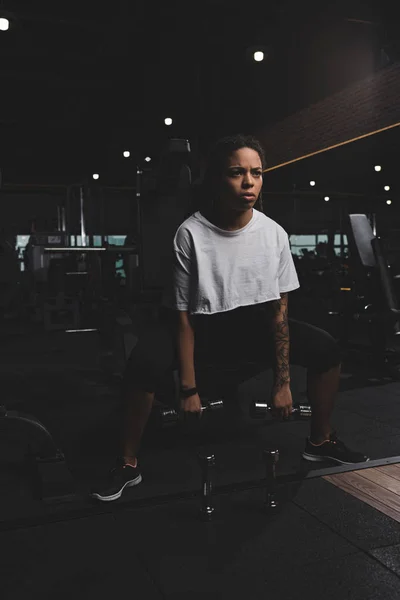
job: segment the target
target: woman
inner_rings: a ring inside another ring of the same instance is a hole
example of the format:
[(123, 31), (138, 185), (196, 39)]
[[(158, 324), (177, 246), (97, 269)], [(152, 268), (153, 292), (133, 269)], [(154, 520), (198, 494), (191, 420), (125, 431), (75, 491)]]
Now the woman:
[(334, 339), (326, 332), (310, 325), (288, 319), (288, 293), (299, 286), (286, 232), (275, 222), (263, 214), (261, 196), (264, 162), (263, 151), (258, 141), (248, 136), (239, 135), (220, 140), (211, 151), (203, 183), (201, 208), (182, 223), (175, 234), (173, 246), (173, 272), (163, 300), (164, 309), (160, 322), (141, 336), (129, 359), (124, 380), (124, 397), (125, 413), (122, 455), (109, 483), (104, 489), (93, 492), (92, 496), (105, 502), (119, 498), (126, 487), (138, 484), (142, 480), (137, 461), (137, 454), (142, 434), (152, 407), (155, 391), (168, 373), (177, 368), (180, 376), (180, 407), (183, 413), (201, 413), (201, 401), (196, 384), (196, 364), (202, 361), (220, 367), (236, 365), (240, 380), (241, 368), (250, 362), (259, 366), (252, 375), (272, 367), (274, 376), (271, 403), (277, 415), (287, 419), (292, 409), (289, 363), (307, 367), (307, 386), (308, 398), (313, 410), (310, 436), (306, 441), (303, 457), (310, 461), (330, 460), (343, 464), (363, 462), (369, 459), (360, 453), (349, 450), (331, 429), (330, 420), (340, 379), (340, 352)]

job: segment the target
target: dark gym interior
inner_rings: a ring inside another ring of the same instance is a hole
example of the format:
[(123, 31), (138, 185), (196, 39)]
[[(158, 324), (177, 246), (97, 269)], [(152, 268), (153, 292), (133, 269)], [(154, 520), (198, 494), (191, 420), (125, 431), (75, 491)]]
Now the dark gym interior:
[[(120, 0), (109, 6), (37, 2), (32, 6), (22, 0), (0, 1), (0, 354), (0, 595), (5, 600), (40, 598), (114, 598), (125, 593), (145, 600), (189, 598), (356, 599), (400, 598), (400, 101), (400, 41), (398, 23), (389, 3), (338, 2), (334, 8), (276, 0), (235, 5), (226, 0), (165, 4)], [(207, 149), (219, 137), (241, 132), (256, 136), (266, 153), (261, 210), (285, 229), (301, 288), (289, 293), (289, 316), (325, 330), (339, 343), (343, 359), (332, 424), (346, 443), (363, 451), (371, 460), (356, 464), (310, 463), (301, 458), (311, 419), (305, 368), (290, 366), (294, 413), (286, 423), (267, 410), (272, 384), (271, 369), (236, 380), (234, 363), (218, 374), (206, 364), (196, 366), (196, 377), (206, 411), (202, 419), (184, 422), (179, 410), (179, 373), (174, 370), (159, 387), (138, 456), (144, 481), (113, 502), (96, 502), (89, 493), (113, 466), (120, 439), (121, 391), (127, 360), (144, 331), (158, 320), (170, 271), (171, 248), (176, 230), (196, 209)]]

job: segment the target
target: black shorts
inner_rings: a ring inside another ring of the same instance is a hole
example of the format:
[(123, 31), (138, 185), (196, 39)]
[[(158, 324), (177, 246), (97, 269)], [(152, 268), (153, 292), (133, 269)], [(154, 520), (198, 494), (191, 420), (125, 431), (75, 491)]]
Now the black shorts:
[[(195, 332), (195, 370), (203, 365), (210, 366), (214, 372), (230, 372), (237, 383), (254, 376), (274, 366), (275, 358), (275, 349), (273, 336), (271, 330), (271, 302), (244, 308), (213, 315), (195, 315), (191, 317)], [(177, 334), (178, 312), (163, 308), (157, 322), (148, 326), (142, 333), (127, 362), (124, 379), (124, 384), (128, 386), (134, 385), (149, 392), (155, 392), (171, 373), (178, 368)], [(340, 348), (334, 338), (327, 332), (310, 324), (295, 320), (289, 319), (290, 352), (289, 359), (290, 364), (302, 366), (315, 373), (323, 373), (340, 364), (341, 360)]]

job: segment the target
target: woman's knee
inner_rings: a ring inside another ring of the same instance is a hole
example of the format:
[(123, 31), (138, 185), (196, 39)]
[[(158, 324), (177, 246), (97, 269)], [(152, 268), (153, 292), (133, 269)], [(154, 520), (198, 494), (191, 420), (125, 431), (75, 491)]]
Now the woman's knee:
[(337, 341), (328, 332), (324, 331), (324, 338), (317, 354), (316, 366), (312, 369), (318, 373), (322, 373), (330, 370), (340, 365), (342, 361), (342, 354), (341, 349)]
[(122, 381), (121, 388), (122, 396), (127, 398), (131, 396), (136, 392), (146, 392), (151, 394), (156, 392), (157, 387), (157, 383), (153, 380), (145, 380), (141, 377), (131, 373), (125, 373)]
[(331, 334), (324, 330), (308, 323), (293, 320), (289, 320), (290, 328), (290, 359), (292, 364), (299, 364), (314, 372), (322, 373), (340, 365), (342, 359), (340, 346)]
[(160, 385), (165, 376), (165, 374), (168, 369), (167, 364), (160, 365), (149, 356), (140, 355), (137, 353), (132, 353), (128, 361), (124, 372), (122, 386), (123, 392), (130, 392), (134, 389), (151, 393), (154, 393)]
[(154, 393), (169, 379), (169, 375), (177, 368), (177, 362), (172, 341), (164, 339), (160, 336), (156, 339), (152, 338), (154, 343), (138, 343), (131, 353), (127, 362), (124, 372), (122, 386), (123, 393), (130, 392), (134, 389)]

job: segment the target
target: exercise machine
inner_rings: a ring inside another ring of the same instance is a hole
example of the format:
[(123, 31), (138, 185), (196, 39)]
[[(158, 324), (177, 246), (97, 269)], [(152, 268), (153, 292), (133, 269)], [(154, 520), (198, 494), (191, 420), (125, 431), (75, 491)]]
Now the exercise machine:
[(348, 333), (344, 341), (348, 348), (352, 322), (358, 321), (366, 325), (368, 329), (368, 338), (370, 342), (369, 355), (372, 365), (380, 375), (388, 376), (396, 380), (400, 380), (400, 313), (398, 301), (394, 290), (393, 279), (386, 260), (383, 241), (373, 231), (367, 215), (363, 214), (350, 214), (348, 222), (348, 237), (350, 249), (350, 261), (353, 277), (353, 299), (342, 311), (342, 317), (347, 325), (345, 329)]
[(26, 413), (9, 410), (4, 406), (0, 406), (0, 431), (16, 434), (24, 444), (25, 463), (31, 481), (34, 497), (49, 503), (57, 500), (75, 496), (75, 485), (71, 474), (68, 469), (63, 452), (59, 448), (47, 428), (35, 417)]

